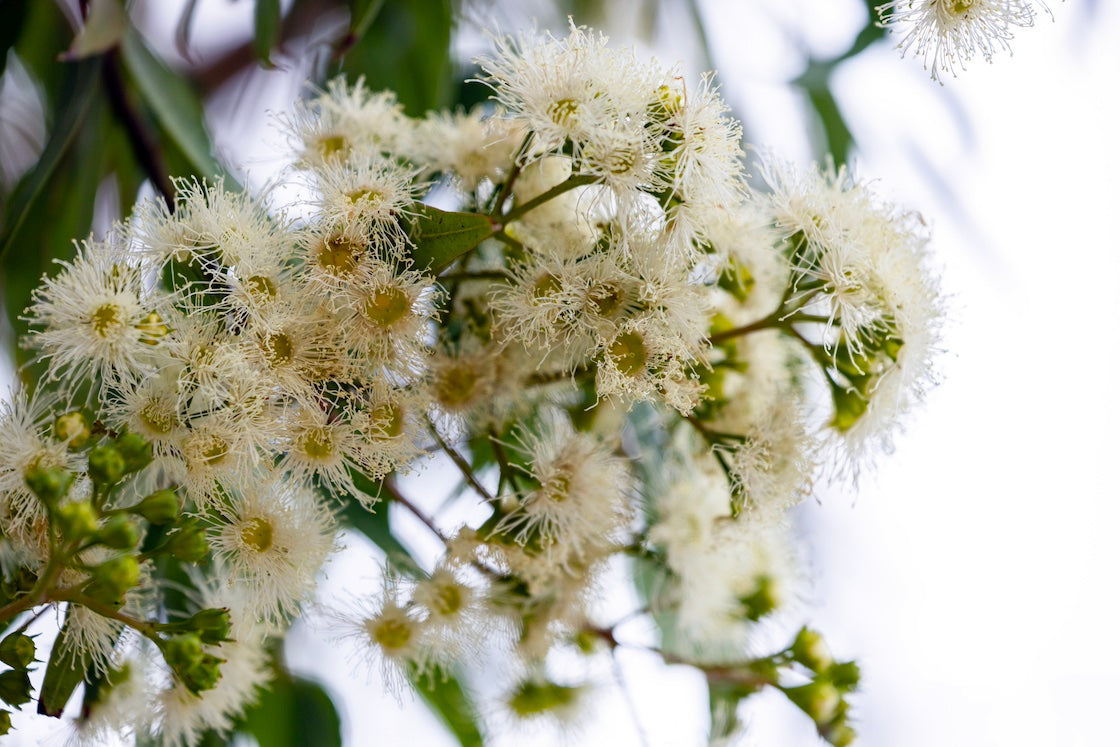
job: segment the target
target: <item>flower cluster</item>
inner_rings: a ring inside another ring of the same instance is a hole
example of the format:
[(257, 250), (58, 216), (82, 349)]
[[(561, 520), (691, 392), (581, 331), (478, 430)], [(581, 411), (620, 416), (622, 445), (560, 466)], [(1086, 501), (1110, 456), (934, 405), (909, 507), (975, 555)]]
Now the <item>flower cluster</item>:
[[(26, 342), (47, 371), (35, 397), (19, 394), (0, 416), (0, 498), (5, 621), (47, 603), (69, 602), (61, 645), (96, 674), (84, 731), (131, 729), (167, 744), (191, 743), (208, 729), (228, 730), (270, 675), (266, 641), (283, 633), (314, 590), (316, 573), (334, 548), (340, 512), (383, 511), (390, 501), (417, 515), (445, 548), (437, 557), (395, 563), (375, 588), (322, 617), (397, 689), (429, 682), (499, 646), (513, 664), (504, 702), (511, 714), (526, 718), (575, 708), (588, 686), (551, 670), (556, 651), (594, 659), (622, 643), (595, 605), (608, 568), (624, 563), (644, 577), (642, 610), (663, 628), (662, 657), (741, 684), (738, 699), (767, 685), (780, 690), (836, 745), (852, 741), (845, 697), (859, 681), (854, 664), (834, 662), (814, 631), (792, 627), (802, 574), (790, 532), (791, 512), (825, 478), (856, 473), (890, 438), (928, 385), (941, 312), (921, 219), (883, 202), (842, 169), (800, 171), (767, 155), (762, 189), (748, 183), (741, 133), (709, 76), (689, 87), (678, 72), (608, 46), (605, 37), (575, 27), (567, 37), (506, 38), (481, 64), (496, 105), (472, 111), (407, 118), (393, 96), (335, 80), (283, 121), (294, 148), (292, 177), (309, 195), (298, 219), (259, 198), (215, 184), (180, 180), (174, 206), (147, 202), (104, 240), (88, 242), (36, 291), (25, 317), (35, 330)], [(394, 477), (445, 454), (486, 518), (448, 531), (404, 493)], [(441, 211), (423, 201), (433, 192), (458, 200), (458, 212)], [(766, 652), (776, 634), (794, 642)]]

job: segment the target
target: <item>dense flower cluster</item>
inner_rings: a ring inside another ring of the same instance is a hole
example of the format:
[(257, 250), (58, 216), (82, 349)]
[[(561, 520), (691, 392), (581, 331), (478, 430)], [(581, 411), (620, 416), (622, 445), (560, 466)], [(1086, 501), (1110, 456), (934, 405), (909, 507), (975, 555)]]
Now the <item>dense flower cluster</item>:
[[(620, 643), (593, 604), (608, 565), (624, 557), (647, 578), (645, 608), (665, 629), (661, 655), (710, 671), (781, 689), (835, 745), (851, 741), (844, 697), (859, 678), (852, 665), (833, 661), (815, 633), (804, 628), (778, 653), (763, 653), (760, 627), (788, 625), (801, 578), (789, 515), (821, 479), (865, 467), (928, 385), (940, 311), (920, 218), (884, 203), (842, 169), (802, 171), (766, 156), (766, 189), (748, 185), (740, 131), (709, 77), (689, 87), (677, 72), (607, 46), (605, 37), (574, 27), (569, 36), (507, 39), (482, 64), (495, 107), (409, 119), (391, 95), (335, 80), (284, 121), (295, 149), (293, 175), (310, 196), (300, 219), (224, 185), (181, 180), (174, 208), (148, 202), (104, 240), (87, 242), (38, 289), (26, 314), (35, 331), (27, 341), (47, 370), (35, 397), (19, 393), (0, 415), (0, 501), (7, 617), (49, 602), (69, 602), (60, 645), (102, 678), (79, 727), (90, 736), (128, 728), (170, 744), (191, 743), (208, 729), (228, 730), (270, 675), (266, 641), (282, 634), (314, 590), (316, 573), (334, 547), (341, 508), (381, 511), (393, 500), (425, 521), (446, 549), (430, 563), (387, 568), (382, 584), (323, 616), (398, 688), (433, 678), (497, 645), (514, 661), (505, 706), (522, 718), (573, 707), (586, 689), (551, 672), (548, 654), (571, 646), (592, 658)], [(447, 535), (401, 491), (394, 474), (423, 468), (431, 451), (449, 456), (490, 517)], [(443, 212), (422, 202), (437, 192), (461, 211)]]

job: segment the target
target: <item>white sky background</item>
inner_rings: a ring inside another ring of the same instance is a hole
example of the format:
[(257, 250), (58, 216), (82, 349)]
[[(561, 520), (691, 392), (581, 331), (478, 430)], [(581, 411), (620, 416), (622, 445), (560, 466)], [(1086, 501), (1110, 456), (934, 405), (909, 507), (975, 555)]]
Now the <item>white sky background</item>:
[[(900, 60), (889, 44), (880, 44), (839, 70), (836, 94), (860, 145), (855, 167), (884, 197), (921, 211), (933, 230), (933, 250), (954, 305), (942, 362), (944, 382), (859, 493), (826, 493), (803, 509), (804, 533), (815, 578), (808, 617), (825, 632), (838, 656), (858, 659), (866, 676), (855, 706), (864, 747), (971, 745), (1098, 745), (1114, 742), (1120, 651), (1111, 640), (1119, 606), (1113, 601), (1120, 546), (1114, 537), (1120, 516), (1120, 492), (1105, 472), (1119, 445), (1118, 332), (1111, 299), (1120, 271), (1120, 238), (1108, 230), (1120, 203), (1120, 108), (1116, 94), (1120, 62), (1120, 3), (1104, 2), (1090, 22), (1084, 0), (1051, 4), (1056, 18), (1017, 33), (1013, 55), (975, 64), (940, 88), (914, 59)], [(857, 0), (709, 0), (705, 16), (724, 93), (744, 115), (753, 142), (805, 163), (811, 152), (798, 117), (802, 104), (782, 82), (800, 71), (793, 53), (802, 43), (824, 55), (842, 50), (863, 21)], [(343, 706), (348, 745), (453, 745), (418, 699), (402, 707), (351, 671), (348, 652), (301, 629), (288, 644), (291, 664), (324, 680)], [(697, 675), (679, 667), (668, 670), (637, 653), (623, 656), (623, 670), (650, 745), (699, 745), (706, 722), (706, 704)], [(804, 716), (773, 693), (753, 713), (752, 744), (797, 747), (820, 744)], [(219, 147), (250, 165), (257, 182), (271, 171), (278, 137), (259, 138), (262, 116), (245, 103), (233, 124), (218, 131)], [(625, 746), (641, 744), (608, 669), (602, 675), (602, 702), (573, 744)], [(331, 590), (372, 586), (376, 568), (362, 539), (329, 570)], [(433, 480), (405, 484), (435, 508), (446, 489)], [(298, 89), (285, 83), (274, 88), (266, 106), (281, 111)], [(34, 719), (11, 744), (37, 745), (45, 719)], [(696, 52), (665, 48), (665, 61)], [(552, 737), (536, 733), (530, 743), (550, 745)], [(632, 601), (618, 599), (613, 608), (624, 614)], [(246, 13), (244, 1), (227, 12)]]

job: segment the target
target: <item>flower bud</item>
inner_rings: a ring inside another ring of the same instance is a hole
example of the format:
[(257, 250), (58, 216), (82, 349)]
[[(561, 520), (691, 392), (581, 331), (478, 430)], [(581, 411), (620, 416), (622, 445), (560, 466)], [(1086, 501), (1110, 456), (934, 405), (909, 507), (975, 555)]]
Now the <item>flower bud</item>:
[(830, 681), (839, 689), (843, 691), (847, 691), (854, 688), (858, 685), (861, 674), (860, 669), (857, 663), (853, 661), (835, 663), (829, 668), (827, 674)]
[(88, 471), (90, 479), (98, 486), (106, 486), (115, 484), (122, 478), (125, 472), (125, 461), (120, 451), (114, 445), (106, 444), (94, 448), (90, 451), (88, 459)]
[(22, 633), (16, 632), (8, 635), (0, 642), (0, 661), (15, 669), (25, 670), (34, 661), (35, 647), (33, 639)]
[(139, 515), (150, 523), (156, 525), (162, 525), (174, 522), (179, 516), (179, 501), (175, 491), (168, 489), (164, 489), (153, 493), (144, 498), (140, 503), (129, 509), (130, 512)]
[(0, 673), (0, 699), (12, 706), (19, 706), (31, 701), (31, 684), (28, 674), (25, 670), (10, 669)]
[(203, 609), (186, 621), (186, 627), (197, 631), (203, 643), (212, 644), (218, 644), (230, 640), (229, 635), (231, 628), (231, 623), (229, 610), (225, 608)]
[(6, 710), (0, 710), (0, 736), (7, 735), (10, 731), (12, 726), (11, 719), (11, 713)]
[(98, 521), (96, 513), (88, 501), (79, 501), (60, 506), (55, 515), (55, 522), (64, 540), (71, 541), (83, 540), (93, 535), (98, 529)]
[(73, 411), (60, 416), (55, 421), (54, 429), (55, 437), (59, 440), (67, 443), (71, 449), (79, 449), (87, 443), (91, 435), (91, 429), (84, 415), (78, 411)]
[(92, 576), (93, 581), (86, 591), (88, 595), (106, 603), (114, 603), (119, 601), (128, 590), (138, 585), (140, 581), (140, 570), (138, 560), (133, 556), (123, 556), (108, 560), (93, 569)]
[(165, 660), (182, 684), (194, 694), (211, 689), (216, 685), (221, 675), (219, 666), (222, 660), (203, 651), (200, 637), (196, 634), (190, 633), (176, 635), (167, 640), (162, 647)]
[(116, 439), (115, 446), (124, 460), (124, 473), (131, 473), (141, 470), (152, 461), (152, 448), (150, 443), (137, 433), (127, 433)]
[(59, 469), (46, 469), (35, 465), (25, 472), (25, 481), (31, 491), (45, 504), (54, 505), (67, 493), (74, 478), (72, 473)]
[(828, 742), (836, 747), (848, 747), (855, 742), (857, 735), (856, 731), (849, 725), (843, 722), (839, 722), (830, 726), (822, 731), (821, 736), (825, 738)]
[(140, 540), (140, 531), (135, 520), (127, 516), (119, 514), (111, 517), (96, 535), (97, 541), (113, 549), (126, 550), (135, 548)]
[(196, 563), (206, 557), (210, 549), (206, 539), (204, 528), (196, 522), (190, 522), (170, 534), (165, 548), (168, 553), (177, 559), (185, 562)]
[(581, 693), (581, 688), (573, 686), (567, 686), (545, 681), (543, 682), (530, 679), (520, 683), (509, 697), (507, 703), (511, 710), (517, 715), (523, 717), (529, 717), (546, 712), (555, 708), (562, 708), (573, 704)]
[(796, 687), (782, 688), (788, 699), (807, 714), (816, 724), (821, 725), (829, 724), (841, 713), (842, 703), (840, 694), (834, 685), (827, 681), (816, 680), (808, 684)]
[(820, 673), (833, 664), (833, 659), (823, 638), (819, 632), (803, 627), (798, 633), (791, 647), (791, 653), (796, 661), (816, 673)]

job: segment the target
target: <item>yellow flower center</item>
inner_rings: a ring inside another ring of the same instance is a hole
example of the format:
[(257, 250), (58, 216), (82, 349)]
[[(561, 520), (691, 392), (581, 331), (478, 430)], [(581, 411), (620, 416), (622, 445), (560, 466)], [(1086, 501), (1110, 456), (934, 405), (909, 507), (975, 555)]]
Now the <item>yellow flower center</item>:
[(290, 362), (294, 354), (294, 346), (290, 337), (283, 333), (268, 333), (261, 342), (261, 349), (267, 362), (274, 366), (281, 366)]
[(175, 411), (166, 403), (156, 400), (147, 403), (138, 413), (138, 417), (142, 424), (153, 434), (164, 435), (171, 432), (178, 421)]
[(246, 283), (246, 287), (251, 295), (264, 299), (275, 297), (277, 293), (276, 286), (270, 278), (264, 276), (256, 275), (247, 279)]
[(260, 553), (264, 553), (272, 547), (273, 541), (273, 527), (268, 520), (261, 518), (252, 518), (245, 522), (240, 531), (240, 539), (244, 544)]
[(322, 461), (330, 458), (334, 452), (334, 446), (330, 429), (325, 428), (312, 428), (302, 435), (299, 442), (302, 451), (309, 459)]
[(398, 287), (390, 285), (380, 288), (367, 297), (362, 307), (363, 316), (371, 322), (381, 327), (387, 328), (405, 316), (411, 305), (408, 295)]
[(393, 403), (385, 402), (370, 409), (371, 433), (372, 438), (392, 439), (400, 435), (403, 429), (404, 414), (402, 408)]
[(411, 628), (406, 621), (398, 619), (386, 619), (374, 622), (370, 627), (373, 639), (380, 645), (387, 649), (400, 649), (407, 645), (412, 636)]
[(116, 304), (110, 303), (105, 303), (98, 307), (91, 315), (91, 323), (96, 334), (103, 338), (109, 337), (112, 332), (123, 324), (122, 315), (122, 310)]
[(479, 373), (467, 363), (456, 363), (444, 369), (437, 377), (435, 388), (436, 396), (442, 404), (453, 407), (462, 405), (472, 397), (479, 379)]
[(647, 358), (647, 350), (643, 339), (638, 333), (631, 331), (619, 335), (609, 347), (608, 352), (620, 372), (627, 376), (635, 377), (644, 372)]
[(334, 274), (341, 275), (353, 272), (357, 265), (357, 260), (361, 248), (345, 236), (337, 235), (324, 240), (320, 245), (315, 256), (316, 263), (322, 268)]

